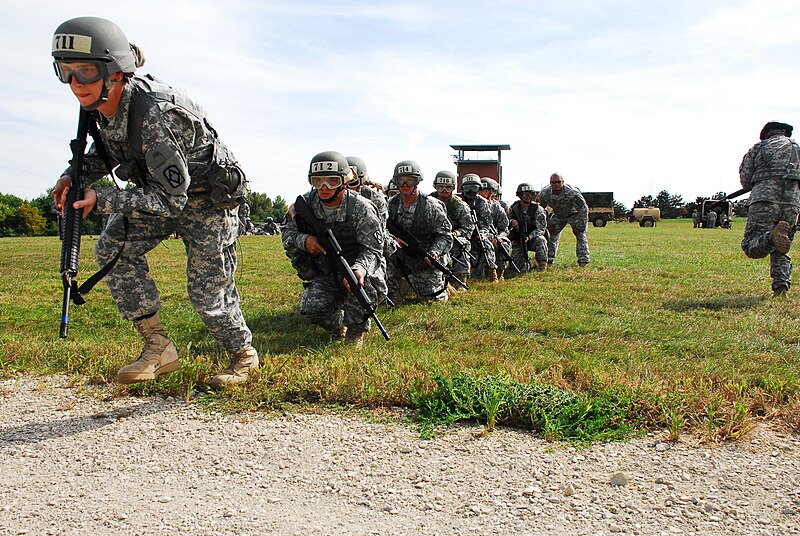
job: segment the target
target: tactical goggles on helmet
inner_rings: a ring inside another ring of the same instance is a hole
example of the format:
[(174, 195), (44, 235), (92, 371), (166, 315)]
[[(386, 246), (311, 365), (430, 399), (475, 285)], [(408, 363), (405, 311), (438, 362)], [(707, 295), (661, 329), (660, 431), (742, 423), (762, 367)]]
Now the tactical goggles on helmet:
[(343, 177), (336, 175), (331, 175), (327, 176), (311, 176), (310, 179), (311, 183), (314, 188), (319, 189), (323, 187), (327, 187), (329, 189), (335, 189), (343, 186), (344, 182)]
[(474, 183), (470, 183), (466, 184), (462, 184), (462, 191), (466, 193), (477, 193), (481, 188), (480, 184)]
[(446, 184), (443, 183), (439, 184), (435, 184), (434, 187), (437, 191), (449, 191), (447, 192), (453, 191), (454, 187), (452, 184)]
[(105, 62), (97, 61), (74, 61), (58, 60), (54, 62), (54, 68), (57, 76), (62, 83), (69, 84), (73, 77), (81, 84), (91, 84), (103, 79), (108, 75)]
[(413, 176), (403, 176), (398, 178), (397, 182), (397, 186), (400, 187), (404, 186), (409, 187), (416, 187), (418, 183), (418, 179)]

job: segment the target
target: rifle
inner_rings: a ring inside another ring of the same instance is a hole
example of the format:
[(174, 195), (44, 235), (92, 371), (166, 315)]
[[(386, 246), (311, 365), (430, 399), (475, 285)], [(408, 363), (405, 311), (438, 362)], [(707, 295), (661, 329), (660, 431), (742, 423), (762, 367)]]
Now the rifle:
[(432, 266), (437, 269), (467, 291), (468, 289), (467, 285), (454, 275), (452, 271), (445, 266), (421, 245), (420, 241), (409, 231), (403, 229), (393, 220), (390, 217), (387, 222), (387, 230), (394, 236), (404, 241), (412, 252), (424, 258), (428, 259)]
[(72, 184), (68, 193), (62, 221), (62, 247), (60, 269), (62, 276), (63, 289), (62, 310), (60, 329), (60, 338), (66, 338), (68, 334), (69, 310), (71, 299), (77, 306), (86, 302), (79, 291), (75, 278), (78, 273), (78, 269), (83, 213), (83, 209), (74, 209), (73, 205), (76, 201), (83, 200), (84, 196), (83, 176), (84, 172), (84, 157), (89, 129), (90, 113), (81, 107), (79, 117), (77, 136), (70, 143), (72, 155)]
[(297, 197), (294, 205), (295, 213), (316, 238), (325, 250), (328, 260), (335, 272), (339, 273), (348, 283), (351, 292), (357, 299), (360, 305), (375, 322), (384, 338), (390, 340), (389, 335), (376, 315), (377, 305), (371, 302), (364, 289), (359, 283), (357, 278), (348, 262), (344, 257), (342, 249), (331, 228), (318, 219), (314, 214), (313, 210), (302, 195)]
[[(497, 240), (498, 248), (501, 254), (502, 260), (509, 262), (512, 267), (516, 272), (520, 272), (511, 255), (510, 251), (507, 250), (503, 243), (499, 238), (497, 230), (493, 225), (491, 228), (492, 236)], [(527, 254), (527, 247), (526, 249), (526, 256)]]

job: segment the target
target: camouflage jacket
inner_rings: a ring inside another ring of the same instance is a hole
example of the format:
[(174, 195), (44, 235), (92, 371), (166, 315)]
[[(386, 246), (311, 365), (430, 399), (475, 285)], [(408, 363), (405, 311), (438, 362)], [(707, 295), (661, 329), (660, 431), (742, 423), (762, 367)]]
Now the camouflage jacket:
[[(403, 197), (400, 193), (392, 197), (389, 201), (389, 217), (401, 228), (411, 232), (418, 239), (424, 248), (440, 257), (450, 252), (453, 242), (452, 227), (447, 217), (446, 211), (442, 203), (422, 193), (418, 193), (417, 197), (408, 207), (403, 204)], [(424, 213), (416, 214), (419, 206), (424, 206)]]
[[(547, 216), (543, 207), (535, 202), (530, 203), (526, 209), (522, 207), (522, 202), (518, 200), (511, 205), (508, 213), (509, 221), (515, 220), (521, 224), (524, 220), (525, 225), (519, 225), (519, 229), (527, 229), (527, 236), (529, 240), (544, 235), (547, 224)], [(509, 230), (509, 238), (517, 241), (520, 237), (520, 230)]]
[(463, 197), (462, 198), (474, 215), (477, 223), (477, 229), (480, 231), (487, 231), (491, 229), (493, 222), (491, 212), (488, 201), (480, 195), (476, 195), (471, 201)]
[(743, 188), (751, 188), (751, 193), (748, 203), (764, 201), (795, 206), (800, 205), (800, 148), (796, 142), (783, 135), (775, 135), (754, 145), (744, 157), (740, 166), (740, 182)]
[[(136, 217), (143, 214), (167, 217), (175, 217), (181, 213), (190, 194), (207, 192), (209, 188), (205, 178), (211, 171), (216, 152), (224, 151), (233, 161), (233, 156), (218, 139), (215, 131), (205, 116), (205, 111), (183, 90), (171, 87), (154, 79), (134, 77), (124, 88), (116, 114), (110, 119), (96, 113), (101, 137), (112, 168), (120, 164), (117, 175), (136, 184), (137, 188), (122, 190), (113, 187), (97, 188), (97, 211), (103, 214), (120, 213)], [(110, 172), (93, 144), (85, 159), (87, 187)], [(132, 120), (132, 104), (134, 91), (160, 96), (157, 103), (148, 108), (142, 119), (140, 130)], [(64, 173), (73, 176), (69, 167)], [(186, 103), (182, 107), (174, 102)], [(171, 97), (174, 103), (163, 97)]]
[[(330, 211), (324, 210), (316, 190), (312, 189), (303, 196), (317, 218), (331, 229), (339, 242), (352, 269), (361, 272), (364, 276), (385, 277), (382, 260), (385, 235), (374, 205), (368, 200), (353, 191), (346, 191), (339, 205)], [(332, 272), (326, 255), (310, 256), (306, 249), (306, 241), (310, 235), (302, 230), (294, 218), (294, 205), (292, 205), (282, 228), (282, 241), (286, 254), (291, 260), (301, 279), (309, 280), (318, 273), (328, 274)]]
[(447, 201), (439, 198), (438, 194), (434, 192), (430, 197), (437, 199), (443, 204), (446, 210), (448, 219), (451, 224), (453, 233), (455, 237), (469, 239), (472, 235), (475, 228), (475, 224), (471, 218), (469, 206), (459, 197), (455, 195), (451, 195)]
[(507, 212), (497, 200), (491, 200), (489, 203), (494, 229), (493, 233), (500, 236), (507, 236), (509, 229), (509, 218)]
[(552, 208), (554, 216), (559, 219), (564, 220), (575, 215), (579, 215), (588, 221), (588, 206), (584, 198), (578, 189), (565, 183), (563, 190), (558, 196), (554, 194), (550, 185), (545, 186), (541, 191), (538, 197), (539, 203), (543, 206)]

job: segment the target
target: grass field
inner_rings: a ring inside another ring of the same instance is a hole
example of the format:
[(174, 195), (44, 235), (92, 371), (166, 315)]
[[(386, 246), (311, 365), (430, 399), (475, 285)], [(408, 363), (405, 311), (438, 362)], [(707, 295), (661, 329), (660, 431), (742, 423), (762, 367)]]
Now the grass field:
[[(183, 369), (149, 384), (117, 388), (117, 392), (197, 397), (207, 403), (235, 410), (281, 407), (285, 403), (317, 403), (360, 407), (413, 406), (428, 427), (462, 418), (477, 418), (488, 425), (507, 424), (538, 429), (547, 437), (568, 437), (591, 440), (628, 435), (631, 430), (664, 429), (673, 437), (692, 432), (708, 442), (744, 436), (757, 419), (768, 419), (796, 430), (800, 427), (800, 349), (800, 313), (797, 298), (771, 300), (768, 260), (748, 260), (739, 249), (744, 220), (734, 220), (733, 230), (692, 229), (690, 220), (667, 220), (650, 230), (625, 222), (588, 230), (593, 262), (584, 270), (576, 266), (573, 236), (566, 229), (554, 270), (498, 284), (476, 283), (443, 305), (412, 304), (378, 311), (393, 340), (387, 342), (374, 330), (363, 348), (353, 349), (335, 341), (296, 312), (301, 286), (283, 252), (279, 237), (245, 237), (241, 242), (238, 282), (244, 312), (262, 359), (261, 374), (242, 388), (213, 394), (205, 384), (227, 360), (189, 304), (185, 289), (185, 255), (181, 241), (169, 240), (152, 252), (148, 260), (161, 292), (163, 321), (183, 360)], [(141, 346), (138, 334), (119, 318), (105, 285), (98, 285), (84, 306), (72, 308), (69, 339), (58, 338), (62, 289), (58, 269), (60, 245), (56, 238), (0, 239), (0, 353), (0, 374), (67, 372), (97, 382), (112, 382), (117, 369), (136, 358)], [(83, 238), (80, 282), (97, 269), (92, 254), (95, 237)]]

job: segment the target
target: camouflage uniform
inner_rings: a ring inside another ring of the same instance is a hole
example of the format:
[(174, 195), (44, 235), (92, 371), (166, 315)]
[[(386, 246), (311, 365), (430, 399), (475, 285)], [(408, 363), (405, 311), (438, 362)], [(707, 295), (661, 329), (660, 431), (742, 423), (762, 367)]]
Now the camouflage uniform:
[(539, 194), (539, 202), (544, 206), (552, 207), (553, 211), (548, 222), (549, 237), (548, 242), (548, 264), (553, 264), (557, 251), (561, 232), (568, 223), (571, 227), (576, 238), (576, 252), (578, 264), (582, 265), (589, 264), (590, 256), (586, 231), (588, 224), (588, 205), (579, 190), (564, 183), (563, 190), (558, 196), (552, 192), (552, 185), (546, 185)]
[[(438, 255), (440, 263), (447, 265), (447, 256), (453, 244), (452, 228), (443, 205), (437, 200), (432, 199), (422, 193), (418, 193), (417, 198), (407, 207), (402, 204), (402, 195), (396, 195), (389, 200), (389, 218), (403, 229), (411, 232), (428, 252)], [(402, 278), (407, 277), (412, 288), (420, 299), (446, 301), (448, 297), (444, 276), (441, 272), (425, 263), (423, 258), (409, 253), (406, 248), (400, 248), (388, 259), (387, 274), (387, 286), (390, 294), (399, 293)]]
[[(156, 313), (161, 306), (158, 290), (151, 275), (145, 254), (175, 232), (183, 239), (187, 254), (187, 286), (189, 299), (216, 341), (232, 355), (251, 345), (252, 335), (244, 320), (234, 279), (237, 262), (235, 243), (239, 234), (238, 208), (216, 208), (211, 198), (212, 191), (208, 177), (215, 173), (214, 153), (220, 151), (228, 157), (230, 164), (235, 162), (205, 117), (205, 112), (185, 92), (149, 78), (134, 77), (124, 87), (117, 112), (110, 120), (99, 114), (100, 134), (112, 167), (120, 163), (125, 171), (119, 174), (139, 186), (126, 190), (109, 187), (96, 189), (97, 198), (96, 209), (100, 214), (110, 215), (107, 226), (95, 246), (96, 260), (103, 267), (125, 246), (122, 254), (105, 279), (122, 318), (134, 320)], [(171, 101), (160, 100), (143, 115), (140, 136), (128, 137), (135, 127), (130, 125), (133, 94), (149, 96), (153, 90), (194, 107), (191, 111)], [(108, 174), (108, 169), (93, 147), (85, 159), (87, 185)], [(73, 175), (70, 168), (64, 174)], [(239, 178), (245, 184), (243, 172)]]
[(463, 280), (469, 276), (471, 243), (470, 239), (475, 228), (475, 224), (471, 217), (470, 208), (461, 198), (452, 194), (447, 201), (439, 198), (438, 193), (434, 192), (429, 197), (439, 200), (445, 207), (448, 219), (452, 227), (453, 243), (449, 255), (453, 261), (451, 269), (456, 276)]
[(511, 243), (508, 237), (509, 227), (509, 220), (507, 212), (499, 202), (498, 200), (494, 199), (489, 201), (490, 211), (492, 218), (492, 226), (489, 231), (492, 241), (498, 241), (494, 247), (496, 263), (497, 265), (498, 275), (502, 275), (506, 268), (507, 261), (500, 250), (502, 246), (506, 251), (510, 253), (512, 249)]
[(798, 168), (799, 150), (798, 144), (784, 135), (778, 134), (754, 145), (744, 157), (740, 167), (740, 183), (745, 188), (752, 188), (748, 204), (747, 220), (741, 245), (746, 255), (751, 258), (762, 258), (769, 255), (773, 291), (790, 288), (792, 265), (788, 254), (778, 254), (769, 239), (770, 232), (778, 221), (785, 221), (793, 225), (788, 238), (793, 239), (800, 207), (800, 172)]
[[(517, 220), (519, 230), (510, 229), (509, 235), (512, 245), (511, 253), (515, 263), (522, 272), (517, 272), (511, 267), (506, 268), (505, 278), (512, 278), (529, 271), (531, 267), (528, 258), (528, 251), (534, 251), (537, 264), (545, 265), (548, 259), (547, 226), (547, 217), (543, 207), (534, 201), (528, 205), (527, 209), (523, 209), (522, 202), (518, 200), (512, 204), (509, 210), (509, 220)], [(521, 239), (521, 229), (527, 229), (527, 239), (524, 243)]]
[[(338, 272), (329, 264), (327, 255), (310, 256), (306, 249), (306, 241), (310, 235), (298, 226), (297, 220), (292, 218), (293, 209), (282, 229), (282, 242), (286, 252), (304, 283), (304, 287), (300, 301), (300, 313), (327, 330), (335, 333), (342, 325), (346, 326), (349, 334), (370, 331), (370, 319), (353, 294), (347, 291)], [(385, 271), (383, 257), (385, 235), (375, 207), (371, 202), (352, 191), (346, 191), (338, 206), (329, 210), (323, 207), (316, 190), (312, 189), (303, 196), (317, 218), (332, 229), (342, 248), (345, 257), (352, 269), (364, 275), (364, 290), (372, 303), (379, 303), (386, 295)]]
[(489, 202), (481, 196), (477, 195), (471, 200), (462, 195), (462, 197), (469, 208), (476, 225), (476, 232), (472, 234), (471, 239), (472, 251), (474, 252), (471, 265), (471, 271), (474, 277), (486, 278), (488, 270), (496, 270), (497, 266), (495, 256), (494, 246), (492, 242), (491, 231), (493, 223)]
[(695, 209), (692, 214), (693, 223), (693, 227), (696, 228), (700, 227), (700, 217), (699, 210)]
[(707, 215), (706, 228), (710, 228), (712, 229), (716, 227), (717, 225), (717, 212), (713, 210), (710, 210)]

